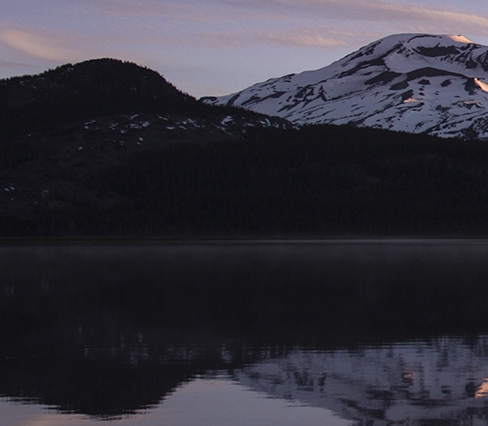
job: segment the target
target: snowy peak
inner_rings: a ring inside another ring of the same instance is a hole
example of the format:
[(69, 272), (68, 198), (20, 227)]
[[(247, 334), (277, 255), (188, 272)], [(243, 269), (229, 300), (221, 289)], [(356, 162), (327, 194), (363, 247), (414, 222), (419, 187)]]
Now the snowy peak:
[(238, 106), (271, 115), (282, 117), (298, 124), (348, 124), (419, 133), (427, 133), (439, 136), (488, 139), (488, 126), (485, 122), (484, 116), (488, 110), (488, 47), (477, 44), (460, 35), (397, 34), (378, 40), (323, 68), (268, 80), (237, 93), (218, 98), (205, 98), (206, 103)]
[(354, 67), (358, 61), (361, 67), (369, 65), (383, 67), (391, 71), (402, 73), (411, 72), (420, 68), (429, 67), (442, 69), (450, 72), (455, 71), (460, 72), (477, 69), (487, 70), (486, 56), (482, 55), (487, 49), (471, 42), (463, 36), (448, 36), (413, 34), (403, 34), (390, 36), (373, 43), (360, 50), (343, 61), (338, 61), (338, 65), (347, 67), (351, 62)]

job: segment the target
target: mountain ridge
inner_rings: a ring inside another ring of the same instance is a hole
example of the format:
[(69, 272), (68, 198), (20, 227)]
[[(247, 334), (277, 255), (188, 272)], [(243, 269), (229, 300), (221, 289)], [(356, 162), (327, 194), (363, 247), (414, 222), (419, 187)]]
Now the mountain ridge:
[(442, 137), (454, 137), (466, 139), (488, 139), (488, 127), (483, 116), (488, 112), (488, 47), (477, 44), (460, 35), (452, 36), (421, 34), (392, 35), (376, 41), (323, 68), (271, 79), (227, 96), (201, 98), (206, 103), (216, 105), (239, 106), (250, 110), (284, 118), (296, 124), (346, 124), (362, 127), (372, 127), (414, 133), (424, 133)]
[(238, 112), (235, 108), (230, 110), (222, 109), (218, 112), (178, 89), (157, 72), (130, 62), (107, 58), (89, 60), (74, 64), (66, 64), (39, 74), (16, 77), (0, 80), (0, 137), (9, 138), (37, 131), (49, 130), (59, 126), (68, 125), (76, 121), (89, 120), (120, 114), (130, 115), (142, 113), (188, 115), (204, 119), (213, 116), (225, 116), (235, 114), (254, 120), (258, 115), (242, 110)]

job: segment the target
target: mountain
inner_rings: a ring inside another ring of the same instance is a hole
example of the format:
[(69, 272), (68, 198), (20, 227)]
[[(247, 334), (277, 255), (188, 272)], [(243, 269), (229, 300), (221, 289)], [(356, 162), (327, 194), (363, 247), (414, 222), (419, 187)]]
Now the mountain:
[(31, 232), (24, 222), (32, 218), (56, 212), (67, 217), (74, 211), (81, 212), (89, 206), (99, 209), (127, 206), (128, 200), (102, 183), (101, 176), (111, 176), (117, 168), (138, 156), (149, 156), (172, 146), (203, 145), (211, 142), (248, 140), (259, 129), (292, 127), (286, 120), (273, 118), (241, 109), (208, 106), (177, 89), (156, 72), (133, 63), (110, 59), (100, 59), (65, 65), (38, 75), (9, 78), (0, 81), (0, 215), (6, 223), (17, 222), (26, 233)]
[(488, 236), (488, 144), (483, 141), (445, 140), (427, 135), (351, 126), (321, 125), (299, 127), (282, 118), (268, 116), (241, 108), (208, 105), (178, 90), (157, 73), (134, 64), (110, 59), (100, 59), (61, 67), (36, 76), (25, 76), (0, 81), (0, 237), (137, 237), (314, 237), (355, 235)]
[(75, 65), (68, 64), (38, 75), (17, 77), (0, 81), (0, 113), (3, 118), (0, 127), (0, 134), (5, 137), (40, 130), (49, 129), (78, 120), (89, 119), (110, 114), (141, 112), (161, 112), (170, 110), (174, 113), (194, 108), (195, 100), (190, 96), (180, 92), (157, 73), (131, 63), (108, 59), (86, 61)]
[(271, 79), (230, 95), (203, 99), (207, 104), (237, 106), (258, 112), (284, 118), (298, 124), (346, 124), (363, 127), (371, 127), (448, 137), (455, 137), (467, 139), (488, 139), (488, 123), (485, 116), (488, 111), (488, 47), (474, 43), (462, 36), (415, 34), (400, 34), (386, 37), (370, 44), (334, 63), (321, 69)]
[[(133, 63), (110, 59), (97, 59), (74, 64), (67, 64), (37, 75), (17, 77), (0, 80), (0, 137), (3, 139), (19, 135), (23, 135), (37, 131), (51, 130), (56, 127), (70, 124), (84, 120), (88, 121), (108, 116), (142, 114), (168, 114), (206, 118), (213, 116), (218, 123), (228, 115), (222, 108), (219, 116), (215, 109), (211, 109), (191, 96), (180, 91), (156, 72)], [(234, 108), (230, 115), (249, 118), (250, 123), (256, 120), (257, 115), (250, 115), (243, 111), (238, 112)]]

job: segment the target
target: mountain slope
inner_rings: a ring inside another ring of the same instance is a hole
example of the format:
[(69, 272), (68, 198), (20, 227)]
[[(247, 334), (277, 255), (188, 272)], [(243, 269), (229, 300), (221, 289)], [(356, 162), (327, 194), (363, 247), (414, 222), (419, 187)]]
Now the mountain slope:
[(204, 98), (204, 102), (216, 105), (232, 105), (271, 115), (282, 117), (299, 124), (347, 124), (448, 137), (488, 139), (488, 123), (485, 118), (488, 108), (488, 47), (476, 44), (461, 36), (451, 36), (416, 34), (400, 34), (386, 37), (368, 45), (332, 64), (318, 70), (289, 75), (254, 85), (240, 92), (219, 98)]
[(178, 90), (156, 72), (132, 63), (111, 59), (102, 59), (67, 65), (36, 75), (0, 80), (0, 217), (7, 223), (7, 217), (22, 221), (45, 212), (83, 211), (86, 206), (102, 209), (127, 205), (128, 200), (99, 181), (102, 174), (110, 174), (114, 169), (132, 161), (134, 157), (152, 155), (173, 146), (202, 145), (209, 143), (242, 141), (253, 137), (253, 132), (268, 128), (291, 128), (287, 120), (272, 118), (241, 109), (209, 106)]
[(121, 113), (146, 112), (162, 112), (170, 110), (180, 112), (194, 108), (196, 101), (191, 96), (183, 94), (155, 72), (132, 63), (109, 59), (87, 61), (74, 65), (68, 64), (38, 75), (18, 77), (0, 81), (0, 113), (3, 119), (0, 125), (0, 135), (9, 136), (32, 131), (47, 129), (74, 121)]
[[(182, 116), (202, 117), (219, 116), (215, 109), (211, 109), (191, 96), (181, 92), (156, 72), (133, 63), (112, 59), (97, 59), (74, 64), (68, 64), (38, 75), (18, 77), (0, 80), (0, 137), (8, 138), (37, 131), (51, 130), (56, 127), (82, 120), (91, 120), (106, 116), (121, 114), (131, 115), (140, 113), (175, 114)], [(229, 113), (249, 117), (252, 122), (257, 115), (249, 115), (242, 111), (238, 114), (235, 109), (229, 112), (220, 110), (221, 119)]]

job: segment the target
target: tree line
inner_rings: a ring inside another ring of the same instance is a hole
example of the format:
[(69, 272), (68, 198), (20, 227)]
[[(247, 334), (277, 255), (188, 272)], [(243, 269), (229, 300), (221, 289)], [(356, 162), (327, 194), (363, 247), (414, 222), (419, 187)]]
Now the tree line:
[(98, 194), (114, 193), (122, 201), (117, 207), (105, 208), (96, 203), (78, 202), (74, 193), (69, 201), (71, 209), (40, 210), (35, 217), (22, 221), (11, 220), (2, 231), (5, 235), (13, 233), (60, 236), (75, 234), (85, 235), (161, 237), (170, 236), (356, 236), (460, 236), (479, 237), (488, 235), (488, 146), (485, 142), (444, 139), (372, 129), (322, 125), (305, 127), (297, 130), (262, 130), (254, 132), (247, 140), (196, 144), (173, 145), (164, 149), (130, 155), (120, 164), (98, 173), (82, 183)]

